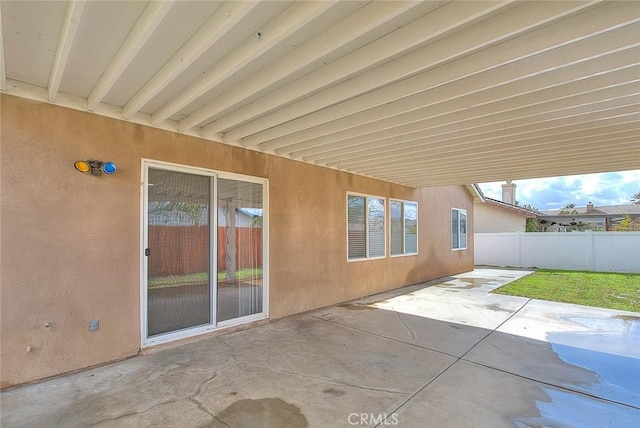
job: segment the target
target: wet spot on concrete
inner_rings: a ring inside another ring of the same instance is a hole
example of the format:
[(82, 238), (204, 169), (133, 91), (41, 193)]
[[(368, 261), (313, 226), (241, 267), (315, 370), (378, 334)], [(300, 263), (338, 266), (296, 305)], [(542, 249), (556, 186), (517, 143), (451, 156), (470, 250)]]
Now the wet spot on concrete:
[(324, 393), (332, 395), (337, 397), (341, 396), (345, 394), (345, 391), (339, 389), (333, 388), (328, 388), (321, 391)]
[(617, 326), (610, 326), (611, 319), (602, 318), (603, 325), (592, 321), (595, 327), (591, 331), (571, 332), (551, 332), (547, 334), (547, 339), (560, 359), (569, 364), (586, 369), (597, 375), (597, 380), (583, 387), (590, 394), (616, 402), (640, 408), (640, 354), (637, 349), (637, 338), (640, 332), (640, 323), (634, 323), (639, 329), (622, 327), (625, 321), (616, 320)]
[(494, 303), (493, 304), (489, 304), (485, 305), (486, 308), (494, 311), (511, 312), (513, 311), (504, 308)]
[(263, 398), (261, 399), (245, 399), (235, 402), (217, 415), (216, 418), (228, 426), (233, 428), (240, 427), (279, 427), (302, 428), (308, 427), (308, 421), (297, 406), (288, 403), (279, 398)]
[(628, 315), (617, 315), (613, 317), (624, 321), (636, 321), (640, 322), (640, 316)]
[(356, 304), (340, 304), (339, 307), (351, 310), (366, 310), (375, 309), (377, 308), (368, 305)]
[(470, 289), (476, 288), (480, 287), (472, 284), (464, 285), (457, 285), (445, 283), (444, 283), (442, 284), (437, 285), (437, 287), (443, 288), (447, 288), (466, 289)]
[(541, 388), (548, 397), (548, 400), (537, 400), (536, 405), (540, 413), (540, 417), (515, 419), (516, 425), (522, 427), (582, 426), (586, 427), (593, 426), (603, 426), (634, 427), (638, 426), (638, 414), (636, 409), (615, 403), (594, 399), (590, 397), (550, 388)]
[(468, 278), (459, 278), (449, 281), (438, 284), (435, 285), (440, 288), (468, 289), (478, 288), (488, 283), (487, 279), (479, 278)]

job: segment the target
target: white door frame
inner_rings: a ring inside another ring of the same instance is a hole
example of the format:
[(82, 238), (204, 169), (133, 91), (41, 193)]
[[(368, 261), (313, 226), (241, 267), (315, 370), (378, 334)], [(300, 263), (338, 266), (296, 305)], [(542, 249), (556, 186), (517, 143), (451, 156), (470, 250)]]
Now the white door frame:
[[(140, 271), (140, 306), (141, 348), (169, 342), (260, 320), (269, 319), (269, 253), (268, 249), (269, 239), (268, 215), (269, 211), (269, 184), (268, 179), (166, 162), (142, 158), (141, 165), (141, 221), (140, 252), (141, 256)], [(148, 245), (148, 172), (150, 168), (212, 177), (211, 195), (210, 246), (209, 262), (211, 274), (210, 278), (214, 278), (217, 273), (217, 232), (218, 216), (217, 195), (217, 180), (221, 178), (255, 183), (263, 185), (263, 223), (262, 227), (263, 241), (263, 247), (262, 312), (216, 323), (217, 293), (217, 281), (210, 280), (210, 324), (188, 328), (151, 337), (147, 337), (148, 304), (147, 276), (148, 258), (144, 253)]]

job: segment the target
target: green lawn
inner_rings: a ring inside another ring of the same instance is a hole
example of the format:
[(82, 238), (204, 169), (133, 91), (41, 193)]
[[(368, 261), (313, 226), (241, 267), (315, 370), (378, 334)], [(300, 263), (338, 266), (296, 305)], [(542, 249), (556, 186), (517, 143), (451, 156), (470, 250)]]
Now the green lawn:
[[(208, 281), (208, 275), (205, 271), (204, 272), (196, 273), (184, 275), (175, 275), (160, 277), (153, 277), (148, 279), (148, 288), (173, 286), (178, 285), (196, 284), (207, 283)], [(252, 269), (243, 269), (236, 271), (236, 276), (237, 280), (244, 280), (253, 277), (258, 278), (262, 278), (262, 268), (256, 268)], [(218, 275), (218, 281), (224, 281), (226, 278), (226, 273), (221, 271)]]
[(640, 274), (605, 273), (580, 271), (568, 271), (541, 269), (527, 276), (510, 283), (493, 291), (494, 293), (517, 296), (528, 297), (537, 299), (622, 310), (640, 312)]

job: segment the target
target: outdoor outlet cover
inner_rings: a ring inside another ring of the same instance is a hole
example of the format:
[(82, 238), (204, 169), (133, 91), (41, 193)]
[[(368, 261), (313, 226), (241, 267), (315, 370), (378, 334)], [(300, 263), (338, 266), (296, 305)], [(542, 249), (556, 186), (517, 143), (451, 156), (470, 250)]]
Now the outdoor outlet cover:
[(99, 328), (99, 320), (90, 320), (89, 325), (89, 330), (90, 332), (94, 332), (98, 330)]

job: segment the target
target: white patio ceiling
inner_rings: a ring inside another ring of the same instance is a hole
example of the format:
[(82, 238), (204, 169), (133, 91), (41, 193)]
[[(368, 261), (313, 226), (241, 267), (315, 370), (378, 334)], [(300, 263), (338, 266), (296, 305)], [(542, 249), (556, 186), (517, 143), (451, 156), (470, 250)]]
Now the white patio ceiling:
[(8, 93), (195, 136), (413, 186), (457, 184), (640, 168), (640, 2), (555, 1), (535, 2), (419, 2), (385, 1), (312, 2), (92, 1), (63, 2), (1, 1), (0, 88)]

